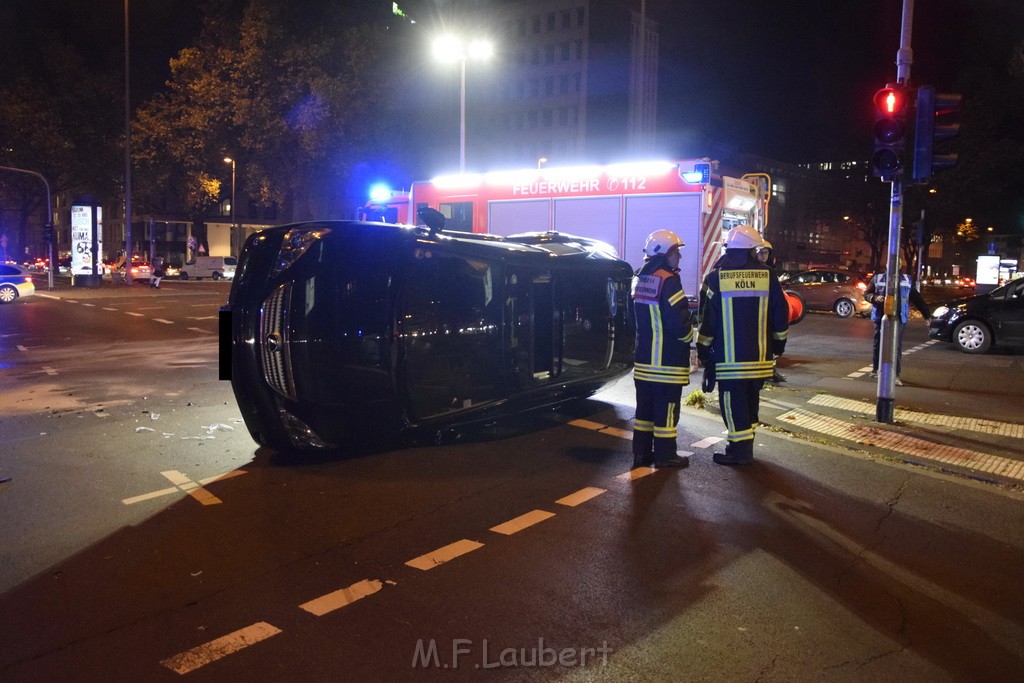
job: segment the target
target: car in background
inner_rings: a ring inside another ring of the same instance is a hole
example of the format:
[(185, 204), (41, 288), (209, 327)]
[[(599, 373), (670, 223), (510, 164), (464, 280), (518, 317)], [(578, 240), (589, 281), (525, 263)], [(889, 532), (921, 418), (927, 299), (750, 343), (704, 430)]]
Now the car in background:
[(834, 311), (840, 318), (849, 318), (856, 314), (863, 315), (870, 311), (871, 305), (863, 296), (867, 286), (866, 280), (853, 272), (840, 269), (812, 269), (799, 272), (790, 276), (783, 284), (784, 290), (797, 296), (800, 300), (805, 310)]
[(35, 295), (35, 286), (31, 275), (28, 270), (13, 264), (0, 264), (0, 304), (6, 304), (11, 303), (20, 298)]
[(181, 274), (181, 264), (173, 263), (169, 263), (164, 268), (164, 278), (169, 278), (171, 279), (180, 278)]
[[(133, 283), (143, 282), (148, 283), (152, 272), (152, 268), (149, 263), (133, 261), (130, 271)], [(123, 280), (126, 274), (124, 264), (121, 264), (114, 273), (117, 279)]]
[(1024, 278), (1018, 278), (1007, 283), (986, 294), (951, 301), (935, 308), (929, 322), (929, 338), (952, 343), (964, 353), (984, 353), (994, 346), (1002, 346), (1024, 348)]

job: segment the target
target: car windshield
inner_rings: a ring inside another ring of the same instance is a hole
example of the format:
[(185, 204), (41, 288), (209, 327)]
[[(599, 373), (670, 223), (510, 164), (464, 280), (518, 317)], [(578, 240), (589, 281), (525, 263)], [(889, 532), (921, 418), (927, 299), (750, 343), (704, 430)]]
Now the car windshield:
[(1007, 283), (999, 287), (991, 292), (990, 298), (997, 299), (1017, 298), (1024, 295), (1024, 278), (1018, 278)]

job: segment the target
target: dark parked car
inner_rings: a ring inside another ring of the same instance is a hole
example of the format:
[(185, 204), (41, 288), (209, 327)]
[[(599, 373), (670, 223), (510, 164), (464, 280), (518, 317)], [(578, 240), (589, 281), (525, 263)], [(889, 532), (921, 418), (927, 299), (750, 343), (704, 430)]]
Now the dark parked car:
[(817, 310), (834, 311), (840, 318), (848, 318), (856, 314), (864, 314), (870, 311), (871, 303), (864, 300), (863, 295), (867, 285), (866, 281), (854, 273), (839, 269), (813, 269), (800, 272), (790, 276), (783, 284), (784, 290), (799, 297), (805, 310)]
[(309, 450), (339, 446), (368, 435), (384, 437), (412, 430), (440, 436), (456, 427), (590, 395), (631, 370), (634, 332), (627, 305), (632, 268), (602, 243), (553, 232), (503, 237), (379, 223), (332, 221), (295, 224), (263, 230), (247, 239), (225, 311), (230, 317), (231, 384), (248, 429), (256, 441), (277, 450)]
[(987, 294), (960, 299), (938, 306), (933, 312), (929, 325), (929, 336), (934, 339), (953, 343), (962, 351), (969, 353), (984, 353), (994, 346), (1024, 347), (1024, 278), (1018, 278), (1003, 285)]

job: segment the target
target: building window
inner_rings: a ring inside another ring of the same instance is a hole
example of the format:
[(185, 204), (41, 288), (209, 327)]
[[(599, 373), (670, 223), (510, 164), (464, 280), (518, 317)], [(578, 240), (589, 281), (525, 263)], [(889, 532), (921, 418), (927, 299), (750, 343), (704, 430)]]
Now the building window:
[(575, 59), (582, 59), (582, 50), (583, 40), (579, 39), (574, 42), (575, 52)]
[(534, 47), (531, 52), (531, 60), (530, 60), (532, 64), (536, 65), (540, 63), (540, 51), (538, 47)]
[(567, 42), (563, 42), (559, 45), (560, 51), (560, 61), (567, 61), (570, 59), (571, 55), (570, 43), (566, 41)]
[(539, 78), (530, 78), (530, 97), (539, 97)]
[(545, 80), (545, 96), (552, 96), (554, 93), (554, 76), (548, 76)]
[(559, 94), (568, 94), (570, 87), (570, 82), (571, 76), (568, 74), (562, 74), (559, 78)]
[(561, 107), (558, 111), (558, 124), (563, 127), (568, 126), (568, 107)]
[(532, 19), (532, 33), (537, 34), (541, 32), (541, 20), (540, 16), (533, 16)]
[(542, 120), (544, 128), (551, 128), (553, 124), (553, 114), (552, 109), (548, 108), (542, 111)]
[(561, 30), (568, 30), (571, 25), (571, 15), (570, 10), (563, 10), (561, 14)]
[(521, 18), (517, 20), (516, 31), (519, 36), (525, 36), (527, 32), (526, 22), (526, 18)]
[(538, 122), (538, 112), (535, 110), (530, 110), (527, 116), (528, 128), (533, 129), (537, 128)]
[(574, 74), (575, 88), (575, 92), (578, 93), (581, 91), (581, 74), (579, 73)]
[(555, 44), (545, 46), (545, 63), (550, 64), (554, 63), (555, 59)]
[(556, 27), (556, 16), (554, 12), (550, 12), (547, 16), (547, 31), (554, 31)]
[(581, 27), (584, 25), (585, 15), (585, 7), (579, 7), (576, 9), (577, 15), (577, 26)]

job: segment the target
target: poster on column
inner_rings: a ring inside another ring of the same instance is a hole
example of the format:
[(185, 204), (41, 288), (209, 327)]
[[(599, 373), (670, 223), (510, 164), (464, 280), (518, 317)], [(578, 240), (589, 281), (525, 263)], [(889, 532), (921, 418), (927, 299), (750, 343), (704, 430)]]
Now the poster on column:
[[(72, 274), (93, 274), (93, 260), (92, 219), (94, 207), (87, 205), (73, 205), (71, 215), (71, 242)], [(97, 254), (102, 255), (102, 207), (95, 207), (96, 215), (97, 245)], [(101, 264), (97, 263), (98, 273), (102, 273)]]

